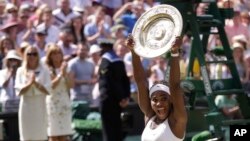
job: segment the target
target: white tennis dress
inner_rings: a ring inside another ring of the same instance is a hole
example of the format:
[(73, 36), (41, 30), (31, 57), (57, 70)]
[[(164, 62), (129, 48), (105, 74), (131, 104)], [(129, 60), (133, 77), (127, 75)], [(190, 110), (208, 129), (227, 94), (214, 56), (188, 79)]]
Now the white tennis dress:
[(155, 116), (151, 118), (148, 122), (142, 134), (141, 141), (183, 141), (184, 138), (183, 136), (183, 139), (181, 139), (175, 136), (171, 130), (171, 129), (168, 123), (168, 119), (167, 119), (162, 123), (155, 128), (156, 129), (151, 129), (150, 127), (152, 123), (152, 122), (155, 118)]
[[(45, 100), (46, 98), (46, 94), (45, 94), (36, 88), (33, 84), (29, 90), (25, 93), (23, 93), (20, 97), (20, 102), (18, 116), (19, 122), (19, 126), (20, 140), (47, 140), (47, 116)], [(17, 95), (26, 84), (28, 80), (29, 82), (31, 71), (26, 72), (24, 68), (22, 67), (21, 67), (17, 70), (15, 86), (16, 90)], [(37, 70), (35, 70), (36, 74), (36, 81), (37, 81), (41, 84), (43, 84), (45, 88), (49, 91), (50, 91), (51, 82), (50, 78), (49, 71), (43, 67), (39, 66)]]

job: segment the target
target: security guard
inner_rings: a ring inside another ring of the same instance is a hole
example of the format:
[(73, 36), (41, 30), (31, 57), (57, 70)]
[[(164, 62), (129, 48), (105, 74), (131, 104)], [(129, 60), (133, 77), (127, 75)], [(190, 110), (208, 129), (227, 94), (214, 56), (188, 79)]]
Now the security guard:
[(127, 78), (124, 62), (118, 57), (113, 49), (113, 41), (105, 39), (98, 41), (101, 48), (102, 57), (101, 62), (99, 69), (99, 79), (100, 101), (100, 109), (102, 121), (103, 135), (103, 141), (122, 141), (122, 130), (121, 113), (122, 109), (127, 105), (129, 101), (130, 91), (130, 84), (128, 76)]

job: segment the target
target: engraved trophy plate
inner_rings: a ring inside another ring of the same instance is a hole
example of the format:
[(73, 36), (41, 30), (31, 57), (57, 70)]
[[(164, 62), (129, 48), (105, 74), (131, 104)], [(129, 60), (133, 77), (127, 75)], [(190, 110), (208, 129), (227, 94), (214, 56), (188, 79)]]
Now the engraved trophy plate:
[(174, 7), (170, 5), (164, 4), (153, 7), (149, 10), (141, 15), (141, 16), (137, 21), (133, 29), (132, 34), (134, 38), (135, 44), (134, 50), (137, 55), (147, 58), (153, 58), (161, 55), (167, 52), (171, 47), (172, 43), (175, 39), (176, 36), (180, 36), (182, 31), (183, 24), (182, 17), (179, 11)]

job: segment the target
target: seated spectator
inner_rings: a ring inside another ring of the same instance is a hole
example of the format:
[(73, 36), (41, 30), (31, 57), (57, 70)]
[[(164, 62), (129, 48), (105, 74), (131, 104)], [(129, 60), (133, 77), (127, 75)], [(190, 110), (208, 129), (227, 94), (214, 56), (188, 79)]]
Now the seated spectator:
[(244, 117), (242, 115), (240, 109), (238, 105), (238, 103), (235, 97), (235, 95), (231, 94), (233, 95), (220, 95), (216, 96), (215, 101), (215, 103), (216, 105), (226, 118), (233, 119), (240, 119)]

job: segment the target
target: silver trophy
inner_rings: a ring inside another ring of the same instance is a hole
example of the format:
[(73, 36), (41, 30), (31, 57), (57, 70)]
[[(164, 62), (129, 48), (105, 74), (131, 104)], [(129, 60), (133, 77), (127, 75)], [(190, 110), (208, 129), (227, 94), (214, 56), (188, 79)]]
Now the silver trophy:
[(146, 12), (142, 14), (140, 18), (137, 21), (133, 29), (132, 34), (134, 38), (135, 44), (134, 50), (139, 56), (147, 58), (152, 58), (163, 55), (165, 53), (170, 50), (172, 42), (174, 41), (176, 36), (180, 36), (182, 31), (183, 26), (183, 22), (182, 17), (179, 11), (174, 7), (170, 5), (164, 4), (156, 6), (155, 6)]

